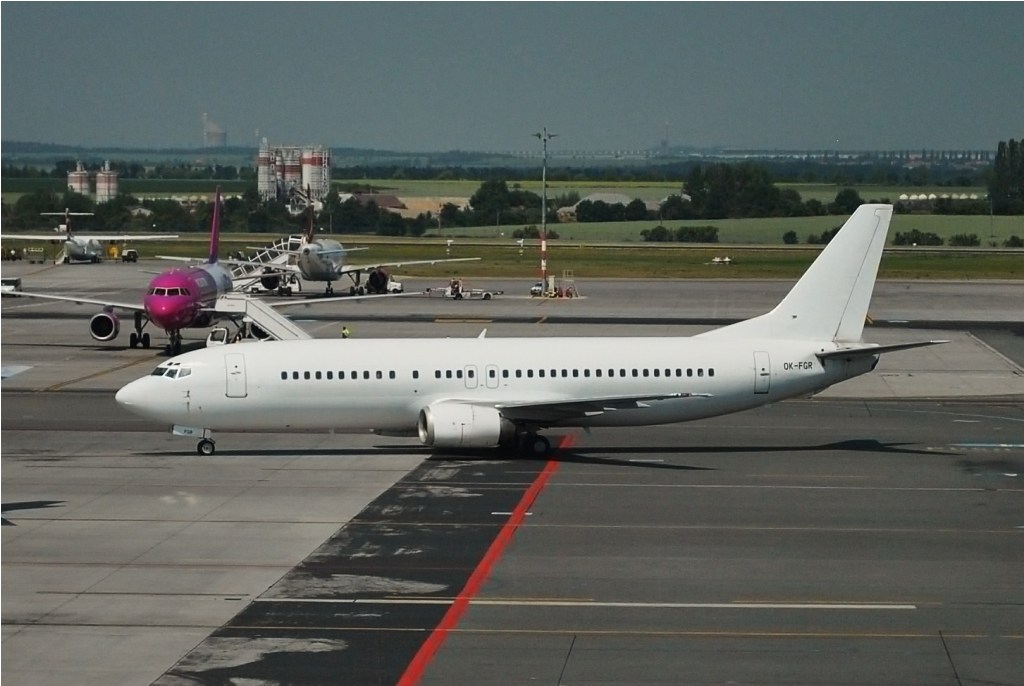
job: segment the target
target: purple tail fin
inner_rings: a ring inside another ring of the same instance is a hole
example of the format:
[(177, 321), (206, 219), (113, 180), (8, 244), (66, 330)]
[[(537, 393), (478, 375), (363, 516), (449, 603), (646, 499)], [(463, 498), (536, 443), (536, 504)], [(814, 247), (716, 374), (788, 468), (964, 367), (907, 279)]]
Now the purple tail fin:
[(218, 260), (220, 222), (221, 216), (221, 200), (220, 187), (218, 186), (215, 193), (214, 206), (211, 224), (210, 249), (208, 260), (208, 264), (216, 264)]

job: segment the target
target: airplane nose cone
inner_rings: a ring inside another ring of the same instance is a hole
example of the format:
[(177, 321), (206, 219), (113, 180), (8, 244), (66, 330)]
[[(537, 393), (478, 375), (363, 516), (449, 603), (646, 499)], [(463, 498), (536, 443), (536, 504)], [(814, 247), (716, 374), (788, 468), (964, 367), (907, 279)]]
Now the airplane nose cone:
[(118, 390), (115, 396), (115, 401), (119, 406), (136, 414), (143, 414), (142, 409), (147, 397), (152, 398), (151, 393), (145, 390), (143, 380), (138, 380), (130, 383)]

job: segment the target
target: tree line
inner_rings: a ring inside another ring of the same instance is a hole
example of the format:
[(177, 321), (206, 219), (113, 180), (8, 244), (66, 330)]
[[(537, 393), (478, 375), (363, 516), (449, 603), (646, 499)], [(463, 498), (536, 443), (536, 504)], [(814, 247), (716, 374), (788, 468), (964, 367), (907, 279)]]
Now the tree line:
[[(359, 198), (342, 201), (335, 188), (327, 197), (317, 222), (344, 233), (375, 233), (381, 235), (421, 235), (431, 226), (523, 226), (559, 223), (558, 208), (575, 204), (575, 222), (709, 220), (735, 218), (849, 215), (864, 201), (855, 189), (842, 188), (831, 202), (802, 199), (796, 190), (779, 188), (769, 166), (756, 162), (691, 164), (682, 180), (680, 193), (669, 196), (654, 210), (638, 199), (626, 204), (581, 200), (576, 192), (550, 198), (543, 218), (541, 197), (504, 178), (483, 180), (465, 208), (449, 204), (413, 218), (404, 218)], [(76, 225), (86, 229), (95, 226), (110, 230), (207, 231), (209, 217), (195, 207), (168, 200), (140, 200), (126, 193), (109, 202), (98, 204), (87, 196), (43, 190), (24, 194), (13, 206), (3, 205), (3, 225), (16, 229), (39, 227), (41, 212), (59, 212), (66, 208), (76, 212), (94, 212), (96, 216), (79, 218)], [(1010, 140), (999, 144), (988, 180), (989, 200), (959, 201), (938, 198), (927, 210), (935, 213), (1024, 214), (1024, 141)], [(289, 213), (284, 202), (260, 202), (254, 176), (247, 181), (241, 197), (226, 199), (224, 217), (226, 230), (258, 233), (302, 230), (307, 219)], [(235, 168), (209, 168), (210, 173), (226, 176), (242, 174)], [(667, 233), (650, 231), (645, 240), (666, 240)], [(824, 235), (808, 239), (815, 243), (827, 240)], [(886, 197), (867, 201), (892, 202)], [(897, 211), (909, 210), (897, 203)]]

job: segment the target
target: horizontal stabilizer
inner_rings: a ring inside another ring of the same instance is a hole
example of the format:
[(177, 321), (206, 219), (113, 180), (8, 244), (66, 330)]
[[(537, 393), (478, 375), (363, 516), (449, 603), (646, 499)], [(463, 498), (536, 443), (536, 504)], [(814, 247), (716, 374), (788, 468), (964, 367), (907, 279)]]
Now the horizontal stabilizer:
[(833, 358), (847, 358), (847, 359), (870, 356), (915, 348), (947, 343), (947, 340), (935, 340), (933, 341), (923, 341), (907, 343), (884, 345), (861, 345), (816, 353), (817, 357), (822, 360)]

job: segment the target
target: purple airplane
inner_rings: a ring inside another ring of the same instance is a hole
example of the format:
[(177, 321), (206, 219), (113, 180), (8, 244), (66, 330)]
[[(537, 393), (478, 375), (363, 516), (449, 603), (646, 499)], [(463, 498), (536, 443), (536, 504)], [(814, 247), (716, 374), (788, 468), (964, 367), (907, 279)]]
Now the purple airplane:
[(217, 312), (218, 298), (232, 291), (232, 274), (217, 261), (221, 210), (220, 187), (215, 194), (208, 259), (204, 264), (170, 269), (154, 277), (149, 283), (142, 304), (104, 301), (75, 297), (19, 292), (23, 296), (98, 305), (104, 309), (92, 317), (89, 324), (90, 335), (96, 340), (106, 342), (116, 338), (120, 329), (120, 321), (114, 309), (126, 310), (134, 313), (134, 330), (129, 337), (129, 345), (133, 348), (140, 346), (150, 348), (150, 336), (142, 330), (150, 322), (164, 330), (170, 339), (166, 349), (171, 355), (180, 353), (182, 344), (181, 329), (210, 327), (220, 319), (238, 317), (238, 312), (227, 313)]

